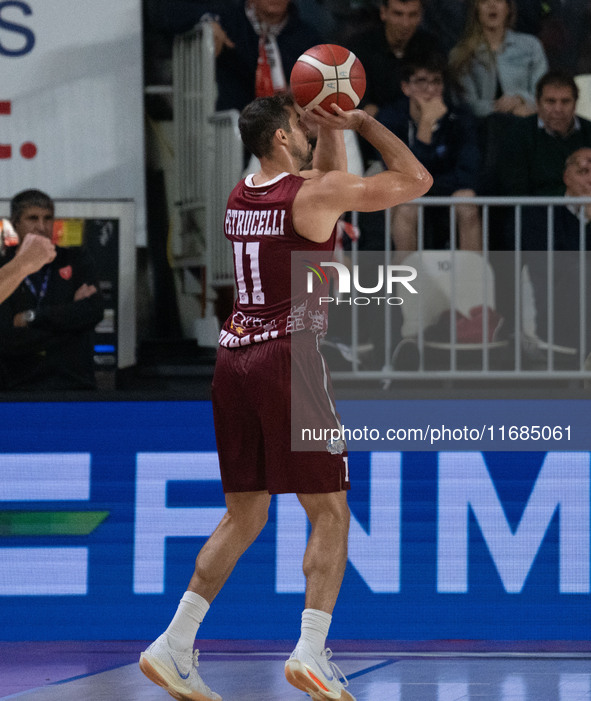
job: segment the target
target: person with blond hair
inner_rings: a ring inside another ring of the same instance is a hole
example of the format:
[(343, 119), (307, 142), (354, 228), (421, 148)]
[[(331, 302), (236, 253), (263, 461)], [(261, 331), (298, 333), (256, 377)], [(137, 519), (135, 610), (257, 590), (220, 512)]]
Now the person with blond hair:
[(514, 31), (511, 27), (515, 23), (516, 12), (514, 0), (471, 0), (463, 36), (450, 53), (450, 67), (455, 78), (463, 91), (463, 98), (477, 117), (485, 117), (493, 113), (502, 113), (525, 117), (535, 112), (535, 85), (548, 69), (548, 63), (541, 42), (534, 36)]

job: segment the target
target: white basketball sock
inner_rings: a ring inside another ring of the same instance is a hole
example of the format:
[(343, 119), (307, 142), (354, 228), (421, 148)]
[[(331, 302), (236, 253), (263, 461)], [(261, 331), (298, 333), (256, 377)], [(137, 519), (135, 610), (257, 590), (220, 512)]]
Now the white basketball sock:
[(324, 650), (327, 636), (332, 619), (331, 615), (323, 611), (314, 609), (305, 609), (302, 614), (301, 635), (298, 644), (305, 643), (315, 655), (318, 655)]
[(167, 636), (170, 647), (178, 651), (183, 651), (193, 648), (194, 641), (199, 627), (209, 609), (209, 603), (201, 596), (191, 591), (186, 591), (181, 599), (176, 612), (170, 624), (165, 632)]

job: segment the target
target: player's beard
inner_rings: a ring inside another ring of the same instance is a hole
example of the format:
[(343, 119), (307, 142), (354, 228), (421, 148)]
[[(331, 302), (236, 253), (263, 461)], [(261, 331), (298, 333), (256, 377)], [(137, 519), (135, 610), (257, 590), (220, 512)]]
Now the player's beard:
[(291, 156), (299, 163), (299, 170), (305, 170), (309, 168), (312, 162), (313, 158), (313, 144), (311, 140), (308, 140), (308, 147), (306, 151), (302, 149), (295, 145), (292, 148)]

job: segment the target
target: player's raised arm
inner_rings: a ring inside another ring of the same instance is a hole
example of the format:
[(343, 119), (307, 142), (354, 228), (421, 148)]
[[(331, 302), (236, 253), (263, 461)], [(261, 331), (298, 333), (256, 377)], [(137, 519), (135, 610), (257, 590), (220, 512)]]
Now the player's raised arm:
[(357, 201), (356, 208), (362, 211), (369, 211), (391, 207), (401, 203), (421, 196), (429, 190), (434, 180), (428, 171), (404, 143), (383, 125), (365, 112), (361, 111), (363, 118), (357, 132), (378, 150), (384, 161), (387, 170), (364, 180), (365, 191), (361, 202)]
[(313, 118), (318, 127), (326, 131), (335, 130), (353, 129), (378, 150), (388, 170), (367, 178), (360, 177), (338, 170), (334, 170), (310, 181), (303, 186), (294, 204), (294, 222), (299, 233), (303, 236), (315, 241), (327, 240), (337, 218), (345, 211), (375, 211), (386, 209), (421, 196), (429, 190), (432, 184), (432, 178), (428, 171), (416, 158), (404, 143), (385, 127), (361, 109), (344, 111), (333, 103), (334, 115), (316, 107)]
[[(349, 205), (349, 209), (361, 211), (375, 211), (388, 208), (423, 195), (428, 191), (432, 184), (432, 177), (426, 168), (420, 163), (407, 146), (386, 127), (362, 110), (344, 111), (333, 103), (334, 116), (326, 112), (321, 116), (325, 126), (332, 125), (336, 129), (354, 129), (380, 153), (387, 170), (368, 178), (359, 178), (357, 183), (350, 179), (350, 184), (346, 188), (347, 196), (353, 200), (343, 204)], [(317, 108), (317, 122), (321, 118)]]

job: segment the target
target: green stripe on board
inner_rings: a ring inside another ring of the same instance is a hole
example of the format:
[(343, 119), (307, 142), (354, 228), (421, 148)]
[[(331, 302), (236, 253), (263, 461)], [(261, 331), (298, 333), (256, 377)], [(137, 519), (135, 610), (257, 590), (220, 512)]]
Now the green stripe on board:
[(109, 515), (109, 511), (79, 511), (57, 512), (42, 511), (38, 512), (24, 511), (0, 511), (0, 537), (21, 536), (47, 536), (68, 535), (80, 536), (87, 535), (94, 531)]

